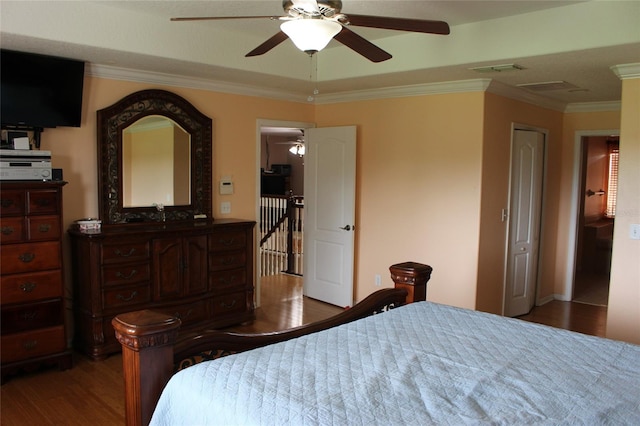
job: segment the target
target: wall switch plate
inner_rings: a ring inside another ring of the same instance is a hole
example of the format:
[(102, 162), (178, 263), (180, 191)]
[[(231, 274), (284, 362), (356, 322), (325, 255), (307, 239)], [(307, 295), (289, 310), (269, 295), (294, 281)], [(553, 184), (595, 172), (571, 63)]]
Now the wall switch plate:
[(640, 224), (631, 224), (630, 227), (630, 239), (636, 240), (640, 240)]
[(230, 214), (231, 212), (231, 203), (229, 202), (221, 202), (220, 207), (221, 214)]
[(375, 277), (375, 285), (377, 286), (381, 286), (381, 276), (378, 274), (376, 274)]

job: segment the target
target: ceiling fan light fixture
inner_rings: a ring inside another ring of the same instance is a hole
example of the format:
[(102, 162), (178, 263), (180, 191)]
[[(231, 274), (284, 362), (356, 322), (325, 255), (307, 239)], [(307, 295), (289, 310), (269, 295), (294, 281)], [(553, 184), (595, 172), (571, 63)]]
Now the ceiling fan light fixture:
[(296, 19), (285, 22), (281, 24), (281, 30), (291, 39), (298, 49), (309, 54), (318, 52), (325, 48), (332, 38), (341, 31), (342, 25), (332, 20), (320, 19)]
[(297, 156), (302, 157), (305, 155), (305, 146), (302, 144), (299, 143), (289, 148), (289, 152), (290, 152), (295, 155), (299, 155)]

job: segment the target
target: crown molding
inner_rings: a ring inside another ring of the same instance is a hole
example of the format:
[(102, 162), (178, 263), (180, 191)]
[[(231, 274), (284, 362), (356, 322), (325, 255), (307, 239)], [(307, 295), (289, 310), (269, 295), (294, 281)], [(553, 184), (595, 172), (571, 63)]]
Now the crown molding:
[(485, 91), (489, 85), (491, 81), (490, 79), (474, 79), (470, 80), (465, 80), (444, 82), (391, 87), (345, 92), (340, 92), (324, 95), (317, 95), (315, 104), (326, 104), (370, 100), (407, 97), (440, 94), (472, 92)]
[(88, 76), (108, 79), (137, 82), (205, 90), (210, 91), (256, 97), (262, 97), (304, 103), (308, 102), (306, 97), (285, 92), (280, 90), (268, 89), (261, 87), (234, 83), (230, 83), (200, 78), (181, 76), (150, 71), (136, 70), (104, 65), (88, 64), (86, 72)]
[(621, 111), (621, 101), (611, 101), (609, 102), (596, 102), (574, 103), (567, 104), (567, 105), (564, 111), (566, 113), (573, 113), (596, 112)]
[(632, 63), (630, 64), (624, 64), (616, 65), (609, 68), (614, 72), (614, 74), (621, 79), (629, 79), (640, 78), (640, 63)]
[[(519, 101), (562, 112), (583, 112), (616, 111), (620, 110), (620, 102), (600, 102), (567, 104), (537, 95), (524, 89), (507, 85), (488, 78), (391, 87), (317, 95), (313, 104), (327, 104), (371, 100), (441, 94), (480, 92), (488, 92)], [(266, 89), (262, 87), (241, 84), (221, 82), (207, 79), (174, 75), (149, 71), (136, 70), (104, 65), (88, 64), (86, 74), (93, 77), (197, 89), (240, 95), (259, 97), (302, 103), (310, 103), (305, 96), (288, 93), (280, 90)], [(640, 64), (627, 64), (612, 67), (612, 71), (623, 78), (640, 78)]]

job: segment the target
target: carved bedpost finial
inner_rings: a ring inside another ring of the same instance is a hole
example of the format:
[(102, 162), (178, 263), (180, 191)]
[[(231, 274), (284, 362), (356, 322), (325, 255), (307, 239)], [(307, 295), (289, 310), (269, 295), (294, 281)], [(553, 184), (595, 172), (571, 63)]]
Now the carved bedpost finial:
[(177, 337), (181, 321), (174, 317), (149, 310), (144, 310), (117, 315), (112, 321), (117, 340), (122, 344), (123, 373), (125, 380), (125, 407), (126, 425), (131, 426), (143, 426), (149, 423), (155, 406), (163, 388), (171, 376), (173, 368), (173, 344)]
[(406, 289), (408, 293), (406, 303), (409, 303), (426, 300), (426, 291), (427, 283), (431, 276), (432, 269), (429, 265), (413, 262), (405, 262), (392, 265), (389, 269), (396, 288), (401, 288)]

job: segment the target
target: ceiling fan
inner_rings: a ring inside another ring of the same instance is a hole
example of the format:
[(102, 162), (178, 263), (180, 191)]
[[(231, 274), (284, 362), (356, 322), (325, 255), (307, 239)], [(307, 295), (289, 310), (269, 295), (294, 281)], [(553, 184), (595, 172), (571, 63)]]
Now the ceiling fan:
[(390, 59), (392, 55), (350, 30), (349, 26), (356, 26), (412, 32), (416, 32), (446, 35), (450, 33), (449, 26), (446, 22), (440, 21), (351, 14), (347, 15), (342, 13), (342, 1), (326, 0), (282, 0), (285, 16), (258, 16), (192, 17), (171, 18), (172, 21), (218, 20), (233, 19), (267, 18), (284, 21), (279, 32), (244, 56), (248, 57), (261, 55), (266, 53), (287, 39), (290, 38), (299, 49), (311, 55), (323, 49), (333, 38), (373, 62), (380, 62)]

